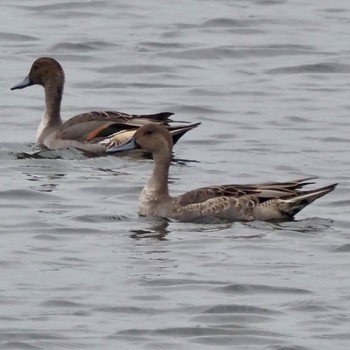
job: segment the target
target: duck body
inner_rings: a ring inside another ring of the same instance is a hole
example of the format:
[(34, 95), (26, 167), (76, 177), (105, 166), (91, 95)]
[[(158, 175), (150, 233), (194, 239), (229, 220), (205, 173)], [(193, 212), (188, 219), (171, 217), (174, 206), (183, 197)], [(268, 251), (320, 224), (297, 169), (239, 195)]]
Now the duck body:
[(114, 153), (139, 148), (143, 149), (153, 154), (154, 164), (152, 175), (140, 194), (139, 203), (139, 214), (143, 216), (154, 217), (158, 216), (183, 221), (196, 221), (209, 217), (233, 221), (247, 221), (260, 220), (264, 221), (283, 220), (290, 220), (302, 209), (317, 199), (332, 191), (337, 186), (334, 184), (311, 190), (303, 190), (304, 186), (311, 184), (312, 177), (292, 181), (242, 185), (231, 184), (198, 188), (175, 197), (170, 196), (168, 188), (168, 173), (171, 161), (172, 139), (165, 127), (161, 125), (147, 125), (139, 129), (130, 141), (124, 144), (110, 148), (107, 152)]
[(148, 124), (163, 124), (168, 128), (173, 138), (173, 142), (176, 143), (180, 137), (201, 123), (187, 124), (174, 126), (170, 117), (174, 113), (166, 112), (144, 115), (135, 115), (114, 111), (95, 111), (79, 114), (63, 123), (60, 113), (65, 78), (63, 69), (59, 63), (52, 58), (47, 57), (43, 57), (38, 59), (34, 62), (28, 75), (23, 81), (11, 88), (11, 90), (22, 89), (35, 84), (43, 86), (45, 91), (45, 112), (37, 130), (36, 143), (45, 146), (50, 149), (55, 149), (76, 148), (93, 153), (100, 154), (105, 154), (107, 148), (123, 143), (128, 139), (142, 126)]
[(171, 113), (165, 112), (147, 115), (132, 115), (120, 112), (112, 111), (91, 111), (93, 112), (83, 113), (75, 116), (58, 126), (45, 124), (45, 118), (40, 124), (37, 133), (36, 143), (43, 145), (50, 149), (58, 149), (75, 148), (96, 154), (105, 154), (107, 148), (126, 142), (140, 127), (149, 123), (162, 124), (168, 128), (175, 142), (188, 131), (199, 125), (199, 123), (186, 125), (171, 126), (172, 121), (170, 119)]
[[(298, 212), (318, 198), (333, 190), (335, 185), (328, 186), (315, 190), (305, 191), (297, 190), (296, 187), (301, 187), (308, 184), (307, 181), (311, 178), (307, 178), (286, 183), (280, 183), (245, 185), (227, 185), (207, 187), (196, 189), (176, 197), (165, 196), (151, 190), (146, 186), (142, 191), (140, 195), (139, 213), (143, 216), (159, 217), (164, 217), (182, 221), (195, 221), (201, 218), (211, 217), (231, 221), (252, 221), (257, 220), (266, 221), (291, 220)], [(222, 194), (228, 190), (228, 194), (224, 195)]]

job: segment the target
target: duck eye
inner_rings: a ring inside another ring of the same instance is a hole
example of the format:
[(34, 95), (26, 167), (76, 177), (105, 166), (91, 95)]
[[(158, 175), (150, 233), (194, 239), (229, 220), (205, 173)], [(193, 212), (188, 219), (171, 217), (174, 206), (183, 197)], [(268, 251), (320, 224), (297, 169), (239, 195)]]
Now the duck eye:
[(153, 134), (153, 131), (152, 130), (148, 130), (145, 132), (145, 136), (146, 134), (148, 136)]
[(36, 65), (32, 68), (37, 69), (39, 68), (39, 65)]

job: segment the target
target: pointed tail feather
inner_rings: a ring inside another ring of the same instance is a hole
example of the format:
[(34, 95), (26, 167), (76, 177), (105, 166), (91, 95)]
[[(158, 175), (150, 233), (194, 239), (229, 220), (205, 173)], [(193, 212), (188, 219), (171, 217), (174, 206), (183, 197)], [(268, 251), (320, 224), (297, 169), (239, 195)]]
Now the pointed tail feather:
[(299, 195), (295, 196), (285, 199), (278, 199), (282, 205), (280, 209), (283, 214), (291, 218), (295, 215), (305, 207), (313, 202), (317, 199), (321, 197), (334, 190), (338, 183), (336, 183), (324, 187), (309, 191), (300, 193)]
[(290, 203), (296, 203), (305, 201), (306, 205), (310, 204), (317, 199), (321, 197), (334, 190), (337, 185), (337, 182), (336, 184), (332, 184), (324, 187), (309, 191), (303, 192), (299, 195), (288, 199), (284, 199), (285, 202)]
[(172, 120), (168, 118), (173, 115), (174, 115), (174, 113), (168, 112), (161, 112), (159, 113), (144, 115), (138, 115), (137, 118), (143, 119), (147, 119), (155, 121), (170, 122), (172, 122)]
[[(103, 139), (98, 143), (105, 145), (106, 149), (110, 149), (115, 146), (122, 144), (126, 142), (132, 138), (136, 131), (134, 128), (130, 130), (126, 128), (122, 130), (114, 133)], [(167, 127), (172, 137), (174, 144), (186, 133), (202, 123), (197, 123), (185, 126)]]
[(201, 124), (202, 123), (194, 123), (196, 124), (191, 124), (186, 126), (170, 127), (168, 127), (168, 129), (173, 139), (173, 143), (175, 144), (184, 134)]

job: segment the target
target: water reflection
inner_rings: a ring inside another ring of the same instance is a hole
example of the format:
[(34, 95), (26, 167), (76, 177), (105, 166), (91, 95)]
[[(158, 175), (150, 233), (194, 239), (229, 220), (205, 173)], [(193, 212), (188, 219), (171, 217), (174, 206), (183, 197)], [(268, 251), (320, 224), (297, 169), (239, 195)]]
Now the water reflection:
[(70, 160), (79, 159), (90, 158), (93, 156), (87, 152), (83, 152), (79, 150), (75, 149), (55, 150), (51, 150), (42, 145), (35, 145), (32, 152), (20, 152), (16, 153), (16, 158), (20, 160), (27, 159), (63, 159)]
[(332, 228), (334, 221), (330, 219), (314, 217), (298, 220), (289, 221), (277, 223), (274, 226), (274, 230), (286, 231), (290, 231), (302, 233), (312, 234), (316, 234), (324, 232)]
[(141, 229), (131, 230), (132, 234), (129, 236), (134, 239), (141, 240), (139, 239), (149, 238), (161, 241), (163, 241), (167, 240), (166, 236), (171, 232), (167, 229), (169, 225), (169, 220), (168, 220), (164, 218), (159, 218), (155, 220), (155, 222), (147, 229)]

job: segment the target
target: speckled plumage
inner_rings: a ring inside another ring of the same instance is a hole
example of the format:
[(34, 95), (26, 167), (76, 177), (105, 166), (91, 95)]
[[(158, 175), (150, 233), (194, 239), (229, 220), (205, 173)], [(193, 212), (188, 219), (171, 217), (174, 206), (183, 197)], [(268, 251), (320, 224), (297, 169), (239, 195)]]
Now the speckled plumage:
[(139, 203), (139, 214), (145, 216), (159, 216), (184, 221), (192, 221), (207, 217), (211, 217), (233, 221), (272, 220), (284, 220), (291, 219), (308, 204), (330, 192), (335, 188), (336, 184), (329, 185), (321, 188), (307, 191), (303, 190), (304, 186), (311, 184), (312, 177), (280, 183), (271, 182), (259, 184), (237, 185), (233, 184), (205, 187), (193, 190), (175, 197), (169, 196), (168, 183), (168, 174), (171, 158), (171, 154), (173, 143), (170, 135), (166, 128), (160, 125), (147, 125), (140, 128), (129, 142), (109, 149), (109, 152), (119, 152), (136, 148), (140, 148), (152, 153), (154, 160), (153, 173), (141, 193)]

